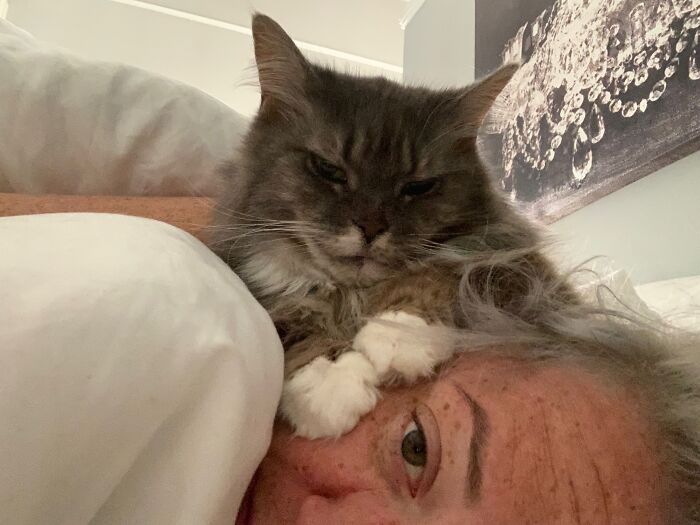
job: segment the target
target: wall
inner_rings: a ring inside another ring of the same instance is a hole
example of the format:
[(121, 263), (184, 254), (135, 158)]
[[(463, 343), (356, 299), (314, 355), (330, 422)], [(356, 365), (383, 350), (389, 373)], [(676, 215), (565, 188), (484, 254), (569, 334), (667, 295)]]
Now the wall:
[[(258, 8), (281, 20), (296, 18), (293, 28), (312, 41), (296, 41), (310, 59), (364, 75), (382, 75), (399, 80), (402, 76), (402, 32), (399, 23), (405, 5), (399, 0), (360, 0), (352, 4), (310, 0), (209, 0), (202, 2), (190, 0), (11, 0), (8, 19), (40, 39), (59, 46), (88, 59), (127, 63), (197, 87), (246, 115), (252, 115), (259, 106), (250, 27), (250, 12)], [(367, 56), (356, 53), (370, 52), (369, 48), (350, 44), (354, 26), (363, 25), (363, 30), (358, 33), (377, 53)], [(381, 33), (375, 23), (367, 23), (364, 19), (376, 19), (388, 28)], [(337, 27), (336, 32), (313, 30), (314, 25), (320, 28)], [(398, 63), (382, 61), (387, 58)]]
[[(553, 224), (551, 230), (562, 240), (557, 250), (559, 257), (573, 266), (593, 256), (606, 255), (630, 273), (634, 281), (640, 284), (653, 281), (700, 274), (700, 152), (697, 152), (587, 206)], [(406, 31), (404, 46), (404, 74), (408, 81), (438, 85), (464, 83), (474, 78), (474, 26), (475, 0), (428, 0), (411, 22)]]
[(147, 0), (148, 3), (231, 23), (244, 27), (249, 26), (252, 11), (257, 11), (273, 17), (294, 39), (399, 66), (402, 62), (403, 50), (403, 36), (399, 21), (405, 8), (402, 0), (355, 0), (349, 1), (325, 0)]
[(700, 151), (648, 176), (581, 209), (555, 223), (551, 229), (562, 238), (563, 246), (560, 250), (569, 261), (579, 261), (591, 256), (604, 254), (612, 258), (616, 263), (629, 271), (634, 281), (640, 284), (654, 281), (700, 274)]
[(475, 0), (427, 0), (413, 17), (405, 29), (404, 40), (404, 80), (409, 83), (438, 87), (466, 85), (474, 80), (474, 51), (475, 43), (474, 36)]

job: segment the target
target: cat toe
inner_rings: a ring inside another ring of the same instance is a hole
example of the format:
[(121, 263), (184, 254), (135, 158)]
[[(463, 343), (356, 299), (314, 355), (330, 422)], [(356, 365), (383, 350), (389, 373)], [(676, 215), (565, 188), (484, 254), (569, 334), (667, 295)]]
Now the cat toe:
[(371, 362), (360, 353), (351, 351), (342, 355), (335, 361), (331, 361), (325, 357), (319, 357), (298, 371), (285, 383), (280, 407), (281, 413), (293, 426), (297, 435), (311, 439), (340, 436), (354, 428), (361, 417), (373, 409), (379, 397), (377, 388), (378, 374)]
[(438, 338), (427, 330), (419, 330), (428, 326), (425, 320), (420, 317), (404, 312), (385, 312), (371, 320), (359, 331), (353, 342), (353, 348), (365, 355), (374, 365), (383, 380), (394, 378), (409, 382), (431, 374), (436, 366), (453, 355), (453, 346), (443, 338)]

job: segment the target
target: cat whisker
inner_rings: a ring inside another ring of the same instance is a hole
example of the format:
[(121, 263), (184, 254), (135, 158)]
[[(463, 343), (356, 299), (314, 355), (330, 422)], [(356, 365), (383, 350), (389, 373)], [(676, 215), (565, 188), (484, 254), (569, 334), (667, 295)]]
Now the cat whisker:
[(241, 219), (251, 219), (255, 221), (266, 222), (264, 223), (273, 222), (293, 222), (302, 223), (306, 221), (285, 221), (278, 219), (274, 219), (267, 217), (259, 216), (246, 213), (219, 205), (215, 208), (223, 214), (229, 217), (235, 217)]
[[(319, 232), (311, 231), (301, 228), (279, 227), (275, 228), (263, 227), (252, 229), (245, 229), (238, 233), (218, 239), (210, 243), (213, 246), (224, 244), (231, 242), (237, 246), (242, 246), (241, 241), (246, 240), (250, 240), (249, 246), (254, 246), (267, 241), (280, 240), (298, 240), (298, 236), (307, 236), (320, 233)], [(264, 239), (269, 236), (273, 236), (273, 239)], [(220, 231), (236, 231), (232, 230), (224, 229)]]
[(258, 237), (244, 236), (234, 236), (214, 241), (209, 246), (216, 247), (230, 244), (237, 247), (253, 247), (267, 241), (273, 240), (294, 239), (290, 236), (286, 237), (279, 235), (272, 239), (266, 239)]
[(268, 224), (257, 224), (235, 225), (229, 225), (212, 228), (212, 231), (221, 232), (241, 232), (241, 234), (247, 234), (265, 232), (277, 232), (282, 231), (318, 235), (328, 235), (324, 231), (309, 226), (292, 224), (277, 223), (275, 224), (272, 223)]
[(267, 246), (274, 243), (285, 242), (285, 247), (300, 255), (305, 255), (305, 251), (306, 245), (295, 237), (288, 237), (278, 236), (270, 239), (261, 239), (257, 238), (253, 239), (241, 239), (239, 238), (233, 241), (228, 248), (226, 260), (231, 260), (232, 252), (237, 249), (248, 251)]
[(271, 224), (306, 225), (310, 225), (311, 223), (304, 221), (287, 220), (273, 219), (262, 217), (250, 216), (245, 214), (227, 213), (227, 216), (234, 219), (241, 225), (254, 225), (261, 224), (259, 225)]

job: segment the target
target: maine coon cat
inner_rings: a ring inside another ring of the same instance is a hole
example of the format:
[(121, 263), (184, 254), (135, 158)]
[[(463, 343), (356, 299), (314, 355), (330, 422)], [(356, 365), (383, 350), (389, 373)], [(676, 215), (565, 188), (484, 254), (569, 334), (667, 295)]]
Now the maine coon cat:
[[(415, 327), (430, 325), (468, 327), (456, 303), (465, 261), (506, 250), (523, 250), (523, 259), (547, 277), (555, 280), (557, 274), (536, 250), (538, 238), (533, 228), (518, 216), (494, 189), (476, 154), (476, 134), (487, 112), (517, 67), (508, 65), (474, 85), (459, 89), (435, 90), (404, 86), (385, 79), (351, 76), (309, 63), (278, 24), (264, 15), (253, 16), (253, 36), (262, 98), (260, 107), (236, 159), (226, 169), (226, 190), (217, 207), (213, 248), (237, 272), (273, 318), (285, 346), (286, 368), (281, 413), (306, 437), (337, 436), (351, 429), (376, 403), (378, 385), (389, 380), (412, 381), (431, 372), (452, 355), (453, 348), (442, 340), (418, 337)], [(505, 272), (489, 270), (480, 276), (503, 308), (527, 292)]]

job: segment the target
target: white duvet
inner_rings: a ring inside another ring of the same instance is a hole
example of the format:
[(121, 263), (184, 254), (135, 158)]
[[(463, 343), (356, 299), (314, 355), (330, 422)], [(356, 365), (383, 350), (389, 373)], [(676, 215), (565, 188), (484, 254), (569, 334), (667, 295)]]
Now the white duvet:
[(232, 524), (241, 498), (268, 445), (282, 382), (282, 346), (267, 314), (228, 267), (196, 239), (178, 229), (156, 221), (114, 215), (58, 214), (0, 218), (0, 524), (39, 524)]

